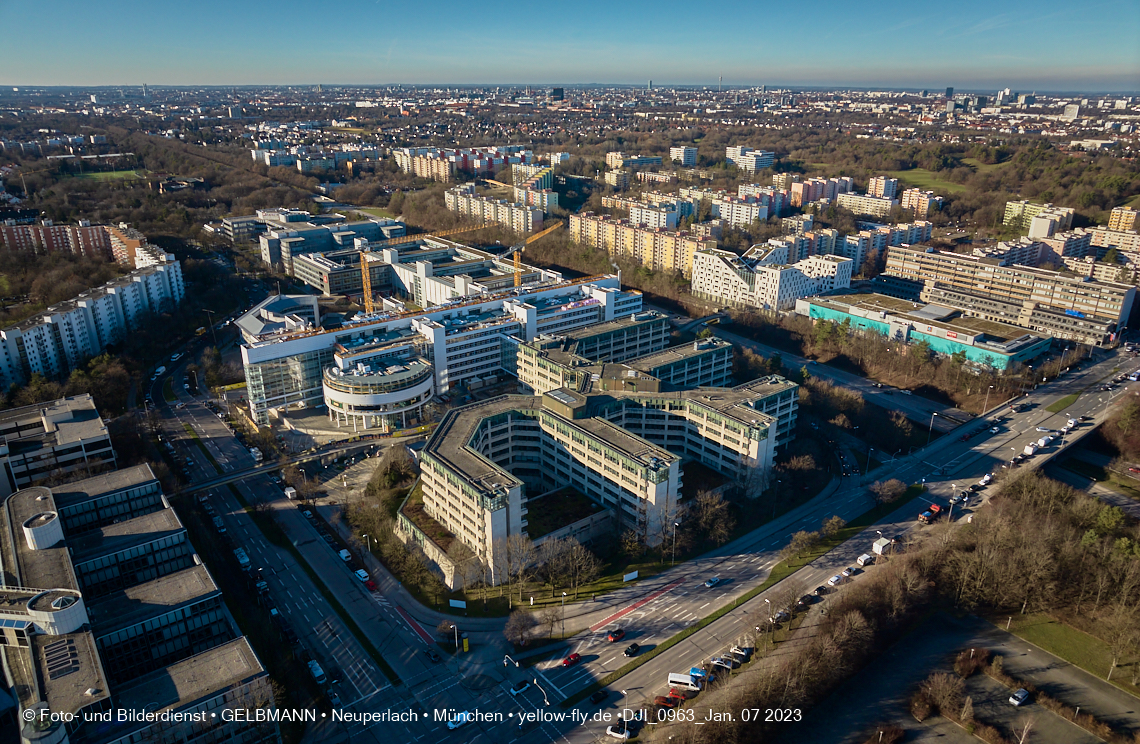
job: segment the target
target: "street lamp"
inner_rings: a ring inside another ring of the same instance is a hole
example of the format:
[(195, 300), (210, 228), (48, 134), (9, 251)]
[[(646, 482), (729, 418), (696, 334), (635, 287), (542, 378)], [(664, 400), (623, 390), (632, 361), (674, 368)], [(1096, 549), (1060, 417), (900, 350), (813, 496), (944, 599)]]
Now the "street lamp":
[(213, 322), (212, 317), (215, 311), (202, 308), (203, 312), (206, 312), (209, 316), (209, 321), (214, 341), (214, 347), (220, 351), (217, 340), (216, 333), (216, 329)]
[(928, 439), (926, 445), (927, 446), (929, 445), (932, 434), (932, 430), (934, 419), (939, 414), (936, 412), (932, 412), (932, 416), (931, 418), (930, 425), (928, 433)]
[(459, 668), (459, 652), (458, 633), (457, 626), (453, 624), (450, 624), (450, 629), (454, 630), (455, 638), (455, 651), (456, 667), (457, 675)]
[(363, 537), (367, 539), (368, 548), (370, 554), (371, 553), (370, 542), (370, 536), (367, 534), (362, 534), (362, 538)]
[(982, 415), (984, 416), (988, 409), (988, 398), (990, 393), (993, 389), (995, 385), (989, 385), (988, 388), (985, 400), (983, 407)]
[(680, 522), (674, 522), (673, 524), (674, 528), (673, 533), (673, 544), (672, 551), (671, 566), (675, 564), (675, 559), (676, 537), (677, 527), (679, 526)]
[(565, 611), (564, 609), (567, 592), (563, 591), (562, 594), (562, 610), (561, 614), (562, 632), (563, 640), (565, 637)]
[(869, 447), (867, 455), (867, 459), (865, 468), (864, 477), (866, 477), (869, 472), (869, 467), (871, 460), (871, 454), (873, 451), (873, 447)]

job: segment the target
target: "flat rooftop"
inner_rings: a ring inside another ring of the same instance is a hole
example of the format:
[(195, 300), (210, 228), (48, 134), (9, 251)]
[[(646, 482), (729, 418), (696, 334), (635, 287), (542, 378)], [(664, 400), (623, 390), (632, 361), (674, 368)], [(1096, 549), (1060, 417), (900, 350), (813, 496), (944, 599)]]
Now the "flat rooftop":
[(84, 533), (68, 540), (73, 563), (79, 563), (139, 546), (186, 530), (172, 508), (167, 508)]
[(626, 361), (626, 364), (634, 368), (648, 372), (652, 369), (679, 362), (721, 349), (732, 349), (732, 343), (719, 338), (705, 338), (690, 343), (673, 346), (654, 353)]
[(103, 494), (109, 493), (151, 482), (155, 483), (156, 489), (161, 490), (156, 478), (147, 463), (97, 475), (90, 478), (53, 487), (52, 491), (57, 507), (61, 509), (74, 504), (80, 503)]
[(667, 316), (651, 311), (641, 311), (630, 315), (576, 329), (560, 334), (571, 341), (579, 341), (626, 329), (634, 326), (646, 324), (656, 321), (665, 321)]
[[(51, 710), (74, 712), (97, 703), (110, 697), (109, 686), (96, 650), (93, 636), (90, 631), (82, 631), (64, 635), (48, 635), (32, 634), (31, 652), (36, 672), (25, 669), (25, 673), (35, 673), (42, 688), (43, 698)], [(88, 694), (87, 690), (95, 690), (94, 694)]]
[(988, 340), (1004, 343), (1026, 336), (1026, 330), (1016, 326), (964, 315), (956, 308), (913, 301), (872, 293), (856, 293), (810, 298), (811, 303), (844, 313), (851, 309), (857, 309), (874, 314), (880, 312), (909, 319), (917, 326), (928, 325), (965, 333), (972, 337), (982, 335)]
[[(115, 702), (118, 707), (135, 710), (161, 710), (179, 708), (234, 687), (264, 674), (264, 670), (245, 637), (243, 636), (141, 677), (116, 691)], [(251, 708), (264, 707), (271, 701), (237, 701), (238, 706)]]
[(219, 591), (204, 565), (198, 565), (105, 596), (88, 606), (89, 615), (100, 636), (108, 634), (194, 602)]
[(96, 438), (107, 435), (107, 429), (96, 408), (92, 397), (88, 394), (59, 399), (48, 403), (12, 409), (0, 414), (0, 436), (13, 454), (30, 452), (45, 447), (62, 446)]
[(21, 529), (25, 522), (41, 515), (56, 511), (56, 504), (50, 489), (43, 487), (29, 487), (16, 492), (6, 499), (4, 513), (8, 523), (7, 528), (13, 537), (9, 548), (13, 551), (14, 565), (5, 559), (4, 564), (9, 571), (14, 567), (18, 572), (18, 583), (22, 587), (45, 589), (56, 588), (74, 590), (79, 588), (76, 581), (65, 541), (61, 539), (53, 546), (35, 550), (29, 547)]

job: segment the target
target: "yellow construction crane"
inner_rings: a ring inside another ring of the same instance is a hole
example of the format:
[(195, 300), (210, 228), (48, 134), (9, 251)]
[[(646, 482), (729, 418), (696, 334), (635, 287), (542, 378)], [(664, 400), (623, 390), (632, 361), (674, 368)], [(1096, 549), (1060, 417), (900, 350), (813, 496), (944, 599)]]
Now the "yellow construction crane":
[(367, 252), (362, 250), (360, 254), (360, 266), (361, 270), (364, 306), (366, 314), (372, 314), (374, 310), (370, 270), (368, 264), (368, 256)]
[(563, 222), (558, 221), (551, 226), (527, 238), (522, 242), (512, 246), (507, 255), (513, 254), (514, 270), (514, 287), (520, 287), (522, 282), (521, 254), (527, 245), (535, 242), (563, 226)]

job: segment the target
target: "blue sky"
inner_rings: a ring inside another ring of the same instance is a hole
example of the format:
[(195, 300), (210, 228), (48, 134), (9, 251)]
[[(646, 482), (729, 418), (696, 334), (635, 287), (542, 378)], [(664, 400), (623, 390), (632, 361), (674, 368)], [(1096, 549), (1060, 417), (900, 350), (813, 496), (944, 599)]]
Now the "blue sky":
[(553, 3), (357, 0), (328, 3), (291, 0), (200, 0), (193, 2), (114, 0), (99, 2), (0, 0), (0, 85), (234, 84), (557, 83), (714, 84), (721, 75), (726, 85), (785, 85), (991, 88), (1140, 91), (1140, 4), (1135, 0), (1092, 2), (955, 0), (951, 2), (743, 2), (736, 0), (704, 3), (663, 1)]

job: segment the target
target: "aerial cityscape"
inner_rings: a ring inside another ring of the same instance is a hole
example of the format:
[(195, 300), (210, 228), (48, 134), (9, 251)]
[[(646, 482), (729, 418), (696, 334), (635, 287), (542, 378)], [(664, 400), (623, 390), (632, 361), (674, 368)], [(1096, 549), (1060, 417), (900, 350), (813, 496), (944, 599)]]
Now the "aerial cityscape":
[[(0, 100), (0, 741), (24, 744), (768, 743), (1135, 744), (1140, 737), (1140, 6), (963, 2), (951, 8), (836, 6), (808, 19), (800, 8), (738, 8), (727, 14), (641, 3), (528, 13), (531, 28), (477, 41), (494, 7), (441, 2), (410, 7), (348, 2), (338, 13), (290, 2), (171, 8), (122, 3), (68, 8), (44, 37), (41, 6), (0, 4), (7, 45)], [(725, 24), (780, 32), (725, 40)]]

